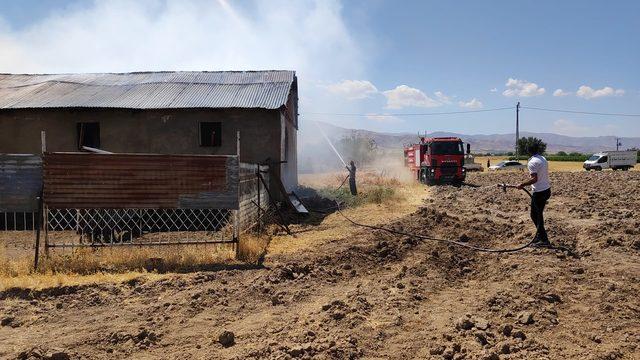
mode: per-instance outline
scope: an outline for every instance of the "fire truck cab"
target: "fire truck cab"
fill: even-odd
[[[405,160],[405,165],[409,167],[414,174],[416,179],[424,184],[451,183],[458,184],[464,182],[466,175],[466,171],[464,167],[464,148],[462,140],[456,137],[439,137],[435,138],[421,138],[420,143],[407,146],[404,150]],[[467,151],[470,152],[470,148],[467,144]]]

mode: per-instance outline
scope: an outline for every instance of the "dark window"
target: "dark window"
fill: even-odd
[[[95,148],[100,148],[100,127],[98,122],[82,122],[77,124],[77,141],[78,149],[80,149],[84,146]]]
[[[603,156],[598,162],[599,163],[606,163],[608,161],[608,157],[607,156]]]
[[[431,153],[434,155],[463,155],[464,153],[463,146],[461,142],[456,142],[436,141],[431,144]]]
[[[200,146],[210,146],[208,147],[217,146],[221,146],[221,122],[200,122]]]

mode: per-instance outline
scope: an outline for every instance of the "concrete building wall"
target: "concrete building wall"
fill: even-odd
[[[297,168],[297,129],[291,122],[287,121],[285,115],[281,114],[280,118],[281,126],[281,161],[286,161],[280,165],[283,184],[288,191],[298,185]]]
[[[293,161],[276,168],[277,172],[283,171],[281,177],[289,187],[297,183],[297,167],[295,162],[297,129],[290,122],[286,121],[280,110],[250,109],[170,109],[154,110],[100,109],[23,109],[21,110],[0,110],[0,153],[41,153],[40,131],[45,130],[47,151],[53,152],[68,151],[77,151],[77,122],[100,122],[100,147],[106,151],[128,153],[187,154],[214,154],[225,155],[236,154],[236,131],[241,131],[241,162],[255,163],[263,162],[268,158],[278,161],[290,157]],[[199,145],[199,122],[221,122],[222,134],[221,147],[203,147]],[[289,154],[284,154],[285,146],[285,131],[289,143],[286,148]]]

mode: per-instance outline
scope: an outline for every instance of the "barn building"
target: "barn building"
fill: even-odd
[[[45,131],[47,152],[79,151],[85,146],[118,153],[200,154],[233,155],[237,150],[236,133],[241,132],[240,161],[251,163],[269,163],[289,191],[297,185],[297,156],[298,100],[297,79],[294,71],[250,71],[244,72],[226,71],[222,72],[157,72],[35,75],[27,74],[0,74],[0,153],[23,153],[39,154],[41,150],[41,131]]]

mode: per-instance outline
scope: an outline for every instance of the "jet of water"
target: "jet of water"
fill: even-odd
[[[313,121],[316,125],[327,142],[331,148],[335,153],[338,157],[345,167],[347,167],[347,165],[346,163],[340,154],[334,146],[324,131],[318,123],[317,121],[313,120]]]

